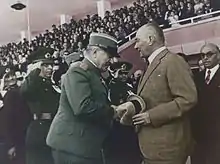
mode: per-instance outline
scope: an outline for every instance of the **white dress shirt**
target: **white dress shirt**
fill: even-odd
[[[215,67],[211,68],[212,69],[206,69],[205,78],[207,77],[208,73],[209,70],[211,71],[209,83],[208,81],[208,85],[212,79],[219,68],[219,64],[218,63]]]
[[[158,55],[164,50],[167,48],[164,46],[162,47],[161,47],[153,52],[149,57],[148,59],[149,63],[149,66],[151,64],[156,57]]]

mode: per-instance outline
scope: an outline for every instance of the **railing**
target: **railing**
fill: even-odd
[[[169,26],[170,24],[172,29],[172,25],[176,24],[180,25],[177,27],[181,27],[181,23],[183,23],[187,22],[187,24],[191,24],[196,23],[202,20],[207,19],[211,17],[215,17],[220,15],[220,10],[216,11],[210,13],[199,15],[194,17],[188,18],[174,22],[173,23],[169,23]],[[118,42],[118,45],[121,46],[126,43],[130,41],[135,38],[137,31],[135,31],[133,32],[127,36],[125,37],[126,38]],[[160,27],[162,27],[165,25],[160,25]]]

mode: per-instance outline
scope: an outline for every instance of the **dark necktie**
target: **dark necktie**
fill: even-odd
[[[209,83],[211,79],[210,80],[211,70],[208,70],[207,73],[207,75],[205,79],[206,84],[210,84]]]

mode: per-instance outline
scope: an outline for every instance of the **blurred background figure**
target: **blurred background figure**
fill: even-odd
[[[30,114],[29,109],[26,102],[21,94],[20,89],[20,88],[17,84],[17,80],[16,73],[12,70],[7,73],[4,75],[5,84],[7,84],[7,91],[3,99],[4,106],[3,107],[5,119],[7,142],[8,149],[7,156],[8,157],[11,164],[24,164],[25,162],[25,139],[27,128],[29,124],[30,120]]]
[[[133,74],[132,81],[134,89],[133,89],[136,94],[137,92],[137,88],[142,76],[143,76],[143,71],[141,70],[136,70]]]
[[[107,145],[107,151],[106,156],[110,159],[109,164],[119,164],[123,163],[130,164],[139,164],[141,161],[141,154],[139,148],[138,142],[137,135],[134,130],[134,127],[130,126],[126,126],[122,125],[119,121],[115,120],[113,123],[112,129],[108,138],[106,141]],[[108,83],[109,91],[109,98],[112,104],[117,105],[119,105],[127,101],[127,99],[129,95],[134,93],[135,92],[130,78],[129,76],[129,72],[132,68],[132,64],[123,61],[119,61],[112,64],[111,65],[109,69],[111,74],[112,79],[111,79],[109,85]]]

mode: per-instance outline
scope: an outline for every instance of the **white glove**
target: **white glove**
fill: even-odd
[[[134,103],[129,102],[125,102],[127,103],[124,103],[118,106],[116,109],[117,114],[120,119],[120,123],[124,125],[132,125],[132,118],[135,114],[135,108],[133,104]]]
[[[42,62],[43,61],[39,61],[39,62],[32,64],[28,65],[27,74],[27,75],[32,71],[38,68],[40,69]]]

